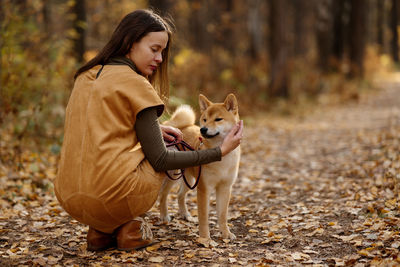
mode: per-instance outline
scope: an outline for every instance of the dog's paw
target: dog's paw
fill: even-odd
[[[197,221],[188,213],[184,213],[186,214],[180,214],[180,218],[185,220],[189,222],[193,222]]]
[[[197,243],[207,248],[213,247],[217,247],[218,245],[218,243],[217,243],[210,238],[208,237],[200,237],[196,239]]]
[[[229,230],[226,232],[222,233],[222,239],[226,239],[235,240],[236,238],[235,234],[231,233]]]
[[[162,216],[160,218],[160,222],[163,223],[167,223],[171,222],[172,219],[171,219],[170,215],[166,214],[168,215]]]

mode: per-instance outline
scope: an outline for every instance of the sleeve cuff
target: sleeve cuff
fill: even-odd
[[[217,160],[220,161],[222,160],[222,154],[221,149],[218,145],[215,149],[216,149],[217,155]]]

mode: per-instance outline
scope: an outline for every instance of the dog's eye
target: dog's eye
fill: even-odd
[[[215,121],[218,121],[216,122],[223,120],[222,118],[216,118]]]

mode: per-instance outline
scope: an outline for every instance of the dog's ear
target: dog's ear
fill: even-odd
[[[209,106],[213,103],[207,99],[204,95],[200,94],[199,97],[199,101],[200,111],[201,113],[205,111],[208,107]]]
[[[238,103],[236,98],[234,94],[230,93],[226,98],[224,102],[224,104],[227,110],[235,114],[235,115],[238,114]]]

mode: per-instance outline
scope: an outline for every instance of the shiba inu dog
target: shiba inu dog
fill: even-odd
[[[213,103],[200,93],[199,98],[199,103],[201,114],[199,121],[200,127],[195,125],[195,115],[192,109],[188,106],[181,106],[174,113],[169,121],[164,124],[178,128],[182,131],[184,141],[196,149],[204,149],[213,148],[221,145],[224,139],[235,125],[239,122],[238,104],[236,98],[233,94],[229,94],[223,103]],[[216,192],[216,203],[218,222],[220,232],[223,239],[236,239],[235,235],[231,233],[227,224],[229,200],[233,184],[237,178],[240,158],[240,145],[238,147],[223,157],[221,161],[211,163],[202,165],[201,175],[197,189],[197,197],[199,228],[199,234],[200,238],[210,239],[209,222],[209,202],[211,193]],[[169,221],[167,202],[167,196],[175,181],[166,178],[160,192],[160,215],[162,221]],[[190,221],[194,221],[187,209],[185,199],[188,189],[180,180],[181,185],[178,195],[179,213],[182,217]],[[198,167],[194,167],[186,169],[185,174],[187,178],[191,177],[192,183],[198,172]]]

